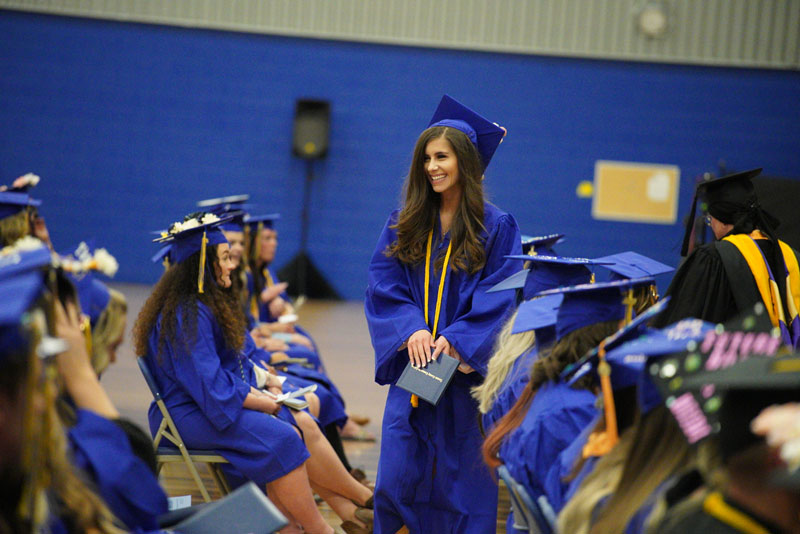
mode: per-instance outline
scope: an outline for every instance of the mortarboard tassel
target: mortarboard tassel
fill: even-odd
[[[592,456],[603,456],[612,450],[619,440],[617,421],[613,392],[610,379],[611,369],[605,357],[605,342],[602,342],[598,348],[598,356],[599,360],[597,372],[600,378],[601,385],[606,429],[602,432],[592,433],[583,449],[583,457],[586,458]]]
[[[200,256],[199,266],[198,281],[198,293],[204,293],[203,286],[204,288],[204,279],[206,256],[206,248],[208,240],[204,229],[203,236],[201,241]]]
[[[629,325],[633,319],[633,310],[636,303],[636,299],[634,296],[634,291],[632,288],[627,291],[625,298],[622,301],[625,306],[625,318],[624,322],[625,326]]]
[[[258,221],[257,230],[256,234],[254,238],[256,241],[256,245],[254,251],[254,257],[255,255],[254,261],[257,262],[259,261],[260,253],[260,236],[264,226],[262,221]]]

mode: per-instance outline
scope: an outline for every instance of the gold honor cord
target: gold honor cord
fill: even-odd
[[[449,241],[442,269],[442,273],[438,290],[435,310],[434,321],[432,328],[432,338],[435,340],[439,319],[444,286],[452,247],[452,241]],[[433,229],[431,229],[428,236],[426,248],[425,277],[425,285],[424,308],[425,322],[430,328],[429,314],[430,270]],[[419,404],[418,395],[412,394],[411,399],[411,405],[416,408]]]
[[[266,266],[265,265],[262,272],[265,278],[266,283],[267,287],[271,287],[275,285],[272,277],[271,274]]]
[[[204,279],[206,256],[206,248],[208,241],[205,230],[204,229],[203,236],[201,242],[198,279],[198,293],[204,293],[203,286],[204,288]]]
[[[721,494],[717,492],[713,492],[707,496],[703,503],[703,508],[705,512],[723,523],[732,527],[740,532],[750,534],[770,534],[768,530],[742,512],[728,505],[724,500]]]

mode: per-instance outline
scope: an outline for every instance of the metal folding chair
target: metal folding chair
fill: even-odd
[[[508,487],[514,512],[514,529],[524,530],[531,534],[552,534],[554,530],[554,513],[546,498],[542,497],[537,501],[533,500],[524,486],[514,479],[505,465],[498,466],[498,474]]]
[[[157,467],[158,473],[165,463],[184,462],[206,503],[211,501],[210,495],[197,470],[195,463],[206,463],[220,491],[224,495],[230,494],[230,488],[220,466],[229,462],[216,451],[188,449],[185,445],[175,424],[170,415],[146,361],[143,357],[137,357],[140,370],[150,390],[163,417],[162,421],[155,435],[153,444],[156,451]],[[166,438],[167,444],[162,444],[162,438]]]

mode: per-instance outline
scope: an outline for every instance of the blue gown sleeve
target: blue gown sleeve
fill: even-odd
[[[209,309],[202,304],[198,304],[196,338],[188,351],[185,345],[179,341],[172,344],[170,353],[176,374],[175,378],[186,392],[196,403],[217,430],[223,430],[235,422],[243,409],[243,403],[250,390],[250,385],[232,372],[222,368],[220,354],[225,347],[217,346],[217,341],[223,344],[221,331],[215,337],[214,330],[219,328]],[[178,320],[179,333],[185,330],[180,313]]]
[[[476,286],[468,284],[469,291],[460,295],[459,315],[440,332],[456,349],[465,361],[482,376],[486,376],[488,363],[496,335],[514,304],[514,292],[503,291],[491,293],[486,292],[491,287],[520,270],[522,261],[507,259],[503,256],[521,254],[521,236],[516,221],[509,214],[503,214],[497,221],[485,243],[486,263],[482,271],[474,276],[481,276]]]
[[[396,231],[389,226],[395,223],[396,212],[387,221],[377,244],[368,271],[368,283],[365,302],[365,311],[370,334],[375,352],[375,381],[382,385],[393,383],[398,379],[408,360],[407,351],[397,351],[416,330],[428,330],[421,307],[415,300],[411,290],[411,285],[407,268],[396,257],[387,257],[383,251],[396,240]]]
[[[140,528],[146,530],[157,529],[157,516],[167,512],[167,498],[157,479],[144,462],[133,453],[126,435],[112,421],[86,410],[80,409],[76,411],[77,419],[76,424],[67,432],[74,464],[90,477],[97,487],[98,493],[107,504],[113,513],[131,529]]]

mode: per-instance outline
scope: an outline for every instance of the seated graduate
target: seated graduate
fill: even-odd
[[[748,532],[771,534],[800,532],[800,475],[797,443],[800,425],[800,355],[794,354],[773,359],[754,357],[726,369],[705,373],[703,380],[722,393],[722,402],[717,411],[718,433],[709,440],[717,452],[715,464],[707,475],[708,489],[669,510],[656,530],[656,534],[675,534],[689,532],[735,533]]]
[[[630,325],[603,342],[577,374],[591,377],[603,391],[604,418],[591,434],[569,447],[573,449],[573,463],[580,456],[574,454],[582,446],[582,467],[579,473],[567,478],[563,457],[556,462],[559,466],[548,473],[547,492],[557,510],[562,507],[558,520],[559,530],[576,532],[611,533],[643,533],[652,520],[651,515],[668,490],[682,474],[694,468],[696,455],[690,448],[677,424],[663,404],[661,396],[646,374],[648,361],[685,349],[688,344],[702,340],[713,325],[696,320],[686,320],[662,331],[647,330],[647,323],[665,308],[663,302],[642,315]]]
[[[2,519],[0,529],[6,532],[122,532],[130,529],[140,531],[156,528],[156,516],[167,511],[166,498],[153,473],[133,452],[125,433],[110,418],[119,417],[90,365],[79,323],[76,303],[63,293],[68,283],[61,273],[52,271],[50,251],[43,243],[29,237],[18,241],[16,247],[7,247],[0,251],[0,290],[2,306],[0,333],[0,396],[3,438],[2,469]],[[72,426],[66,431],[60,414],[59,383],[72,402]],[[50,337],[55,332],[64,340]]]
[[[344,521],[343,528],[349,532],[367,532],[371,512],[361,506],[371,506],[372,492],[349,475],[311,416],[303,411],[295,412],[277,403],[272,396],[258,389],[253,362],[242,354],[247,334],[245,317],[231,291],[229,246],[218,226],[220,219],[212,214],[201,213],[190,215],[164,232],[161,241],[169,244],[171,263],[141,310],[133,331],[136,353],[146,358],[173,418],[188,447],[215,450],[231,463],[223,468],[239,479],[249,479],[267,490],[269,496],[294,525],[294,531],[301,527],[307,532],[332,532],[317,510],[311,491],[312,487]],[[149,412],[151,430],[155,432],[161,421],[161,414],[153,402]]]
[[[260,368],[268,369],[270,363],[281,364],[283,370],[271,369],[271,373],[289,380],[283,382],[283,389],[289,391],[311,385],[318,386],[315,395],[317,399],[311,401],[310,413],[317,418],[327,438],[347,470],[360,482],[366,482],[366,475],[362,470],[353,468],[345,453],[339,430],[346,427],[350,418],[345,411],[344,400],[329,377],[322,372],[295,364],[286,364],[289,357],[284,351],[290,349],[288,344],[273,336],[269,330],[255,326],[245,340],[248,348],[244,350],[256,366],[256,372]],[[231,291],[237,297],[248,320],[248,325],[256,324],[250,313],[250,301],[247,289],[247,263],[244,257],[244,221],[247,195],[236,195],[201,201],[197,205],[210,209],[217,215],[227,219],[219,226],[230,245],[230,259],[233,266]],[[292,351],[293,356],[303,355],[307,356],[307,352]],[[288,342],[299,334],[285,334]]]
[[[530,305],[538,308],[540,318],[549,316],[555,327],[555,341],[552,347],[543,350],[533,364],[530,381],[515,405],[500,421],[485,441],[483,448],[484,460],[493,469],[504,463],[512,477],[524,486],[534,501],[545,494],[545,477],[548,469],[555,461],[559,453],[571,443],[597,416],[596,396],[590,382],[585,380],[573,388],[561,379],[561,374],[568,365],[575,363],[604,339],[619,329],[633,302],[626,305],[625,296],[635,286],[651,284],[652,279],[639,279],[597,284],[584,284],[542,292],[541,298],[531,301]],[[548,321],[544,319],[540,325],[544,326]]]
[[[62,255],[58,261],[60,266],[66,273],[75,286],[80,304],[80,311],[90,327],[84,330],[87,336],[87,344],[91,349],[92,366],[99,377],[112,362],[116,361],[116,351],[123,341],[127,317],[127,301],[124,295],[118,291],[109,287],[97,278],[96,272],[112,278],[118,269],[117,260],[103,248],[96,248],[92,245],[82,241],[78,247],[67,255]]]
[[[591,260],[580,258],[523,255],[514,257],[525,260],[524,269],[491,288],[488,292],[519,290],[524,300],[506,323],[498,336],[495,350],[489,362],[485,381],[473,389],[473,396],[478,400],[484,432],[488,433],[501,417],[507,413],[516,402],[529,380],[532,363],[536,360],[538,351],[552,342],[554,331],[553,323],[543,323],[539,327],[537,319],[549,317],[548,310],[544,310],[532,299],[541,292],[560,287],[576,285],[593,281],[593,275],[589,267],[596,264]]]
[[[698,184],[684,238],[681,254],[687,257],[676,273],[666,293],[673,297],[668,309],[658,320],[657,327],[673,323],[682,318],[691,317],[717,323],[725,322],[751,309],[755,303],[761,302],[769,312],[773,326],[781,329],[786,343],[796,347],[800,346],[800,320],[797,316],[800,305],[800,271],[797,252],[776,237],[775,228],[780,222],[760,207],[752,180],[760,174],[761,168],[720,177]],[[695,210],[698,199],[703,196],[708,207],[706,223],[710,226],[716,241],[702,245],[692,250],[695,233]]]

